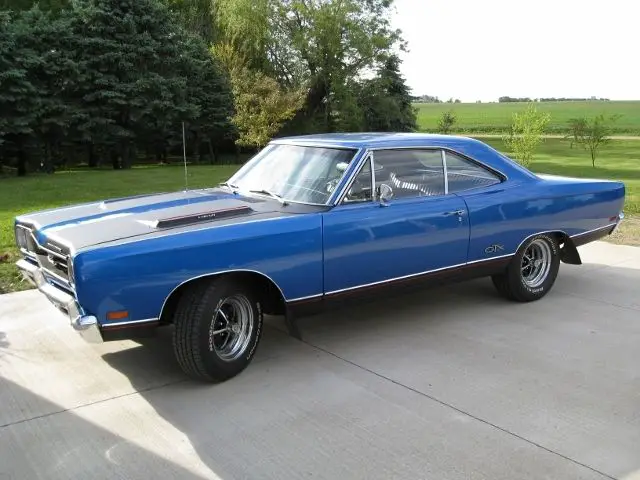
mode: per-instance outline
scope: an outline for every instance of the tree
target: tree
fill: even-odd
[[[183,48],[182,63],[179,73],[188,79],[185,95],[185,99],[194,103],[197,108],[197,114],[189,119],[189,128],[196,151],[201,152],[201,145],[206,144],[212,164],[217,161],[219,143],[235,138],[236,130],[232,120],[235,112],[231,81],[224,68],[206,45],[203,39],[195,35],[186,35]]]
[[[610,141],[611,129],[608,122],[614,123],[621,115],[614,115],[606,119],[602,113],[589,120],[585,118],[578,119],[574,119],[571,124],[573,129],[574,142],[579,144],[589,151],[592,161],[592,167],[595,167],[595,162],[599,148]]]
[[[573,148],[573,144],[580,144],[584,136],[586,128],[588,123],[586,118],[582,117],[583,118],[574,118],[569,120],[568,125],[569,123],[570,132],[564,137],[570,140],[570,148]]]
[[[542,136],[551,116],[547,113],[539,112],[533,103],[530,103],[523,112],[514,113],[509,136],[504,139],[506,146],[512,153],[517,161],[527,168],[532,160],[536,148],[542,140]]]
[[[450,111],[443,112],[439,120],[438,125],[438,132],[445,134],[448,134],[451,130],[457,119],[454,113],[450,109]]]
[[[173,138],[181,139],[181,122],[188,123],[200,140],[212,141],[220,128],[230,127],[229,116],[232,106],[229,87],[210,55],[204,41],[186,34],[164,2],[156,0],[78,0],[72,13],[75,38],[73,47],[78,65],[78,82],[73,101],[81,107],[75,121],[80,137],[89,146],[99,145],[109,155],[114,168],[130,168],[137,145],[145,144],[156,152],[156,156],[166,157],[166,150]]]
[[[236,51],[233,45],[228,43],[216,45],[212,49],[215,56],[226,68],[229,73],[235,104],[235,114],[232,121],[238,131],[238,145],[260,148],[265,145],[280,129],[285,122],[293,117],[304,101],[303,92],[298,90],[288,90],[281,87],[275,79],[257,70],[250,69],[245,58],[241,53]]]
[[[22,176],[27,174],[28,150],[36,123],[40,102],[39,92],[33,82],[33,72],[41,61],[32,45],[30,23],[24,19],[22,14],[13,17],[6,13],[0,12],[0,112],[0,136],[2,140],[3,156],[15,156],[17,160],[17,175]]]
[[[69,5],[69,0],[0,0],[0,10],[10,10],[15,12],[25,10],[29,10],[36,6],[40,10],[49,12],[50,11],[57,12]]]
[[[169,0],[169,5],[172,11],[176,13],[181,22],[183,27],[189,32],[197,35],[203,39],[207,45],[214,43],[218,39],[214,9],[214,1],[210,0]]]
[[[377,69],[390,57],[393,47],[405,48],[398,31],[392,28],[390,24],[392,0],[219,0],[217,4],[217,17],[225,35],[247,59],[249,68],[260,70],[283,86],[295,88],[307,87],[305,113],[307,117],[317,119],[322,130],[335,131],[337,119],[345,117],[341,109],[352,108],[355,95],[351,92],[344,92],[344,86],[364,72]]]
[[[390,56],[378,70],[376,78],[363,82],[362,87],[353,86],[348,89],[354,91],[359,90],[358,97],[358,106],[362,112],[362,129],[366,131],[393,131],[408,132],[417,130],[417,119],[416,110],[413,106],[409,88],[399,70],[400,60],[397,56]],[[348,126],[337,124],[344,130],[349,130]],[[358,117],[358,112],[353,112],[351,116]],[[343,99],[343,111],[345,103]]]

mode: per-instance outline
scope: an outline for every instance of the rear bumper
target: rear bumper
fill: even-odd
[[[84,339],[90,343],[102,343],[103,339],[97,319],[95,316],[84,315],[82,309],[78,304],[74,297],[61,289],[49,283],[38,266],[26,260],[22,259],[15,264],[21,272],[24,278],[36,287],[56,308],[67,316],[73,329],[77,331]]]
[[[621,223],[624,218],[624,213],[622,212],[621,211],[618,215],[618,217],[615,225],[613,229],[610,233],[611,234],[615,233],[619,227]]]

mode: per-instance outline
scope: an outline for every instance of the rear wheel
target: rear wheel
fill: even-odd
[[[236,375],[246,368],[253,358],[262,333],[263,319],[261,306],[253,289],[227,277],[221,277],[208,282],[196,284],[183,294],[177,307],[174,319],[175,326],[173,336],[174,353],[181,368],[191,377],[209,381],[223,381]]]
[[[504,273],[492,276],[492,281],[499,292],[505,297],[515,301],[526,302],[537,300],[541,298],[549,292],[554,284],[559,270],[560,258],[560,251],[558,242],[552,234],[539,234],[526,241],[516,254]]]

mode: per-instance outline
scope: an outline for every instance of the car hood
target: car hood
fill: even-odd
[[[48,241],[58,242],[74,250],[111,241],[152,234],[161,234],[162,231],[180,229],[193,229],[288,215],[278,202],[260,198],[240,196],[221,189],[206,189],[169,193],[143,195],[70,206],[42,211],[17,217],[16,222],[33,228],[36,239],[42,246]]]

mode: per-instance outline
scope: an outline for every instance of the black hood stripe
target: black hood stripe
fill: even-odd
[[[237,207],[193,214],[183,216],[173,217],[165,219],[157,220],[155,227],[158,228],[169,228],[218,220],[251,214],[254,210],[246,205]]]

